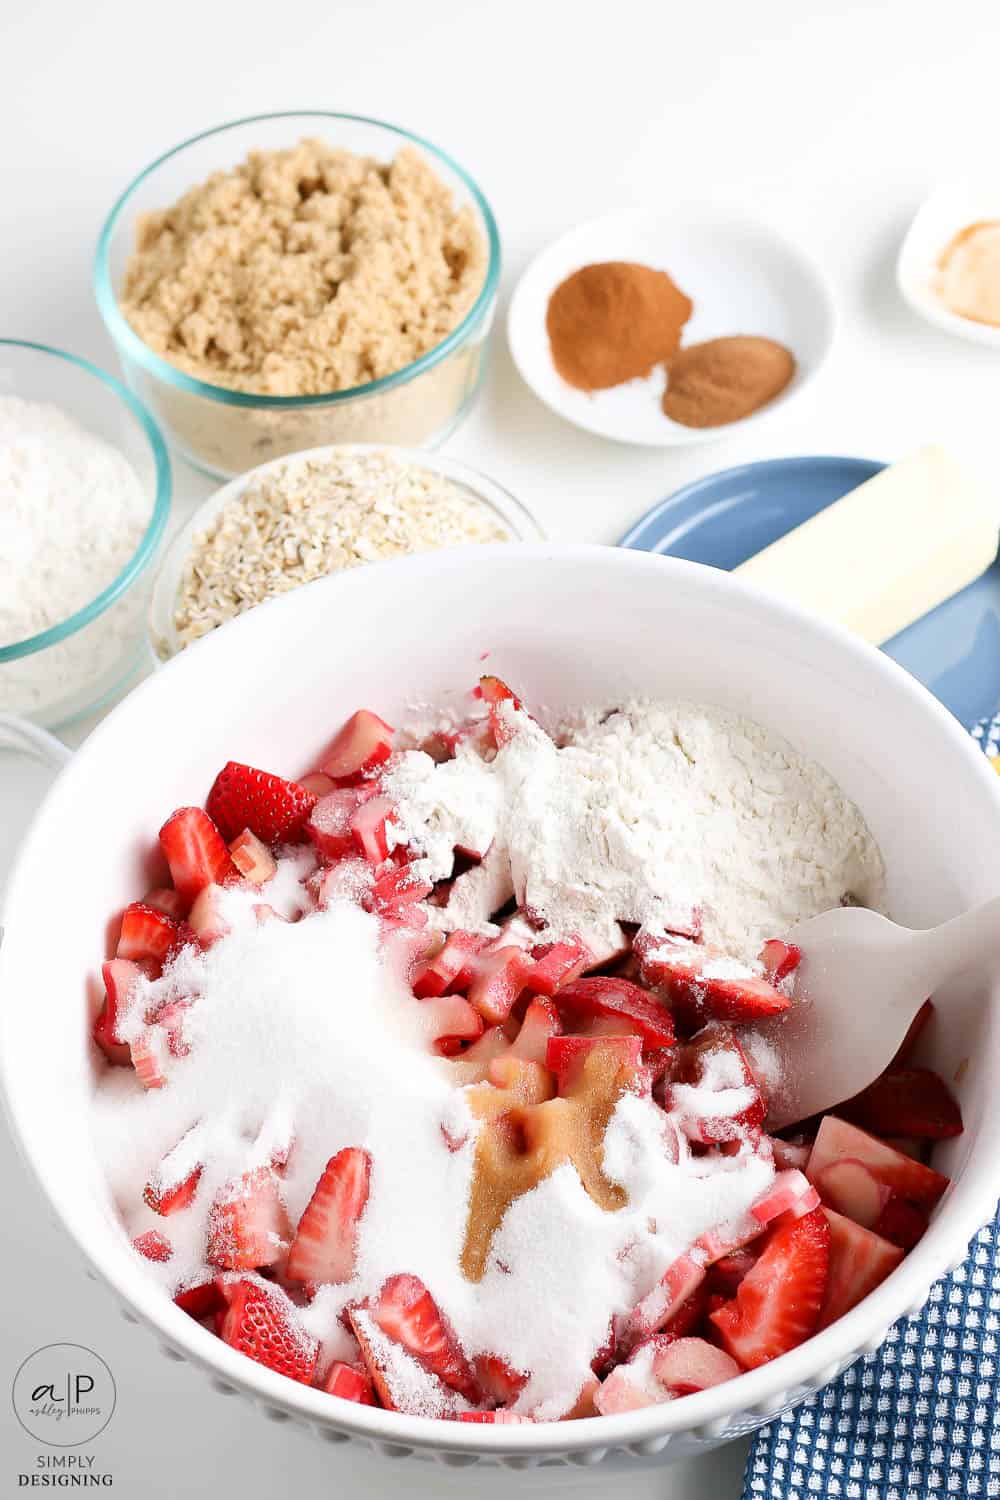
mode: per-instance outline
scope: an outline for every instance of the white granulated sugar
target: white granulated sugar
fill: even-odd
[[[149,519],[150,503],[139,480],[123,454],[54,406],[0,395],[0,645],[13,644],[63,622],[112,583],[136,551]],[[39,653],[0,665],[0,710],[31,711],[57,702],[113,668],[135,634],[142,602],[130,592],[82,632]]]
[[[452,873],[452,848],[467,838],[507,851],[518,899],[540,917],[554,936],[575,932],[613,943],[617,921],[639,922],[653,933],[676,929],[700,912],[705,941],[744,961],[755,958],[763,941],[840,902],[846,891],[876,909],[884,903],[882,858],[859,811],[825,772],[764,727],[715,707],[635,701],[609,714],[591,710],[563,729],[560,748],[525,714],[504,706],[514,736],[490,763],[463,747],[454,761],[435,767],[407,752],[386,779],[386,792],[397,801],[398,835],[422,854],[421,873],[436,881]]]

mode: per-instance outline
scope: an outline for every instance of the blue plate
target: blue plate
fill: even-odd
[[[653,508],[621,540],[620,545],[695,561],[731,570],[880,471],[885,465],[871,460],[821,456],[770,460],[730,468],[687,485]],[[883,649],[924,684],[965,724],[995,713],[1000,703],[1000,566],[996,562],[982,577],[890,640]]]

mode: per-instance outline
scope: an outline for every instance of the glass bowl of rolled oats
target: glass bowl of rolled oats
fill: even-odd
[[[154,656],[163,662],[229,620],[274,597],[329,574],[371,562],[455,545],[544,540],[544,530],[520,501],[492,479],[455,460],[420,450],[367,444],[328,445],[272,461],[229,483],[204,502],[166,549],[154,587],[149,617],[149,633]]]
[[[263,115],[223,125],[184,142],[155,161],[120,195],[101,232],[94,268],[95,297],[130,386],[149,405],[177,448],[197,467],[223,479],[233,477],[272,458],[336,441],[436,446],[453,430],[476,396],[494,316],[500,267],[500,241],[490,205],[472,178],[437,147],[403,129],[365,117],[314,110]]]

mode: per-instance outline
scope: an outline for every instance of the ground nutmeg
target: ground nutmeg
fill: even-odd
[[[553,292],[548,303],[546,323],[554,363],[560,375],[573,386],[590,392],[649,375],[656,365],[671,360],[679,347],[682,329],[693,311],[693,304],[665,272],[632,262],[613,261],[586,265],[567,277]]]
[[[670,362],[667,387],[661,405],[666,416],[683,425],[698,428],[709,428],[733,422],[748,416],[773,399],[787,386],[795,371],[795,359],[788,349],[776,341],[758,336],[732,336],[717,338],[685,348]]]

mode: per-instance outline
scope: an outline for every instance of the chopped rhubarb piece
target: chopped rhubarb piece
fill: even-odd
[[[646,982],[663,987],[679,1015],[688,1026],[696,1027],[712,1019],[745,1024],[788,1010],[790,999],[751,967],[689,940],[668,937],[650,941],[640,953],[641,973]]]
[[[447,994],[420,1002],[420,1017],[432,1046],[443,1055],[453,1055],[458,1047],[445,1044],[454,1043],[475,1042],[484,1032],[484,1022],[482,1017],[463,996],[456,994]]]
[[[733,1299],[709,1315],[719,1332],[724,1349],[745,1369],[753,1369],[796,1347],[816,1331],[829,1282],[830,1230],[822,1208],[773,1231],[758,1261],[741,1282]]]
[[[523,705],[513,692],[499,677],[484,674],[480,679],[479,685],[482,699],[488,705],[490,724],[497,747],[502,748],[513,736],[513,728],[499,705],[507,703],[513,711],[520,711]]]
[[[863,1162],[843,1157],[812,1173],[813,1180],[824,1203],[863,1227],[872,1228],[879,1220],[885,1206],[892,1196],[891,1190],[877,1179]]]
[[[173,1248],[169,1240],[161,1233],[154,1229],[145,1232],[137,1236],[133,1241],[133,1248],[141,1255],[150,1261],[162,1263],[167,1261],[173,1256]]]
[[[317,904],[323,908],[335,900],[348,900],[362,905],[374,884],[374,868],[366,861],[357,856],[341,860],[321,873],[316,890]]]
[[[777,1173],[769,1189],[751,1205],[750,1213],[763,1228],[784,1214],[796,1218],[813,1211],[820,1204],[820,1194],[802,1172],[796,1169],[785,1169]]]
[[[893,1195],[886,1202],[873,1228],[873,1233],[906,1251],[912,1249],[924,1235],[929,1223],[929,1218],[926,1210]]]
[[[459,874],[451,883],[443,909],[445,922],[449,929],[473,930],[489,921],[504,907],[514,894],[514,889],[508,852],[497,844],[493,844],[480,864]]]
[[[459,1056],[454,1058],[453,1066],[460,1086],[485,1080],[490,1066],[495,1060],[509,1054],[510,1042],[502,1028],[495,1027],[486,1030]]]
[[[903,1068],[909,1063],[926,1028],[934,1016],[934,1005],[930,999],[926,999],[916,1013],[890,1065],[890,1069]]]
[[[712,1023],[679,1048],[667,1091],[666,1106],[681,1116],[683,1132],[690,1138],[704,1144],[718,1144],[732,1141],[763,1125],[767,1106],[736,1036],[729,1028],[719,1023]],[[717,1114],[710,1112],[706,1104],[706,1094],[718,1095],[719,1107]]]
[[[776,1137],[769,1137],[775,1165],[779,1169],[788,1169],[792,1168],[805,1171],[812,1148],[812,1141],[789,1141]]]
[[[928,1139],[944,1139],[962,1134],[963,1124],[959,1105],[937,1072],[921,1067],[892,1067],[861,1093],[837,1108],[839,1116],[878,1136],[896,1135]]]
[[[548,1000],[533,998],[528,1005],[517,1036],[511,1046],[511,1055],[529,1061],[546,1064],[548,1043],[561,1032],[561,1023],[556,1009]]]
[[[622,1344],[627,1350],[667,1326],[674,1315],[697,1290],[705,1278],[705,1265],[685,1253],[672,1262],[657,1285],[644,1297],[624,1320],[620,1330]]]
[[[380,865],[388,856],[388,837],[386,825],[393,810],[393,804],[388,797],[377,796],[363,802],[352,815],[349,824],[351,836],[358,851],[369,864]]]
[[[533,1425],[534,1419],[530,1416],[502,1409],[487,1411],[474,1411],[458,1413],[457,1420],[465,1422],[488,1424],[519,1425]]]
[[[290,1228],[277,1177],[269,1167],[263,1166],[250,1170],[224,1188],[213,1202],[210,1212],[207,1257],[209,1263],[228,1270],[246,1270],[273,1265],[281,1259],[290,1237]]]
[[[531,960],[522,948],[512,946],[486,949],[477,959],[475,975],[468,989],[469,1001],[490,1025],[500,1023],[506,1019],[524,986],[525,977],[532,967]]]
[[[169,867],[174,886],[188,906],[206,885],[222,883],[237,873],[226,844],[218,828],[206,812],[199,808],[189,807],[176,810],[160,830],[159,840]]]
[[[426,1286],[416,1276],[401,1274],[390,1277],[369,1305],[371,1316],[386,1336],[399,1344],[427,1370],[446,1385],[475,1404],[481,1400],[482,1393],[474,1372]]]
[[[411,866],[404,865],[391,868],[374,882],[365,900],[366,908],[386,917],[397,919],[404,918],[421,926],[426,925],[427,916],[425,911],[413,909],[432,892],[432,886],[415,875]]]
[[[216,1278],[184,1287],[178,1291],[173,1299],[176,1306],[198,1321],[213,1316],[225,1307],[225,1301]]]
[[[412,989],[417,998],[425,999],[444,994],[450,988],[465,989],[473,977],[474,969],[470,961],[487,945],[488,939],[480,934],[456,929],[448,935],[444,945],[435,957],[420,965],[413,974]]]
[[[533,947],[532,954],[534,963],[527,980],[527,987],[536,993],[551,997],[562,986],[571,982],[582,975],[594,962],[590,951],[577,939]]]
[[[189,1055],[190,1047],[186,1038],[184,1028],[185,1016],[190,1007],[190,1002],[186,1000],[170,1001],[158,1009],[155,1015],[155,1024],[165,1032],[167,1040],[167,1049],[171,1057],[181,1057]]]
[[[316,802],[306,826],[306,832],[320,854],[327,860],[338,860],[354,852],[355,844],[351,831],[351,820],[362,805],[376,795],[377,789],[373,786],[334,790]]]
[[[488,1398],[496,1402],[498,1406],[507,1406],[515,1401],[527,1383],[529,1375],[514,1370],[499,1356],[491,1354],[477,1356],[475,1363],[475,1371],[479,1384]]]
[[[322,1384],[323,1390],[342,1399],[360,1404],[375,1405],[375,1399],[371,1381],[366,1373],[339,1361],[333,1361]]]
[[[280,1288],[259,1278],[244,1277],[237,1280],[219,1279],[217,1283],[227,1306],[220,1328],[220,1335],[227,1344],[270,1369],[306,1384],[311,1384],[314,1377],[319,1344],[302,1326],[294,1304]]]
[[[672,1018],[669,1011],[653,996],[630,981],[612,976],[594,976],[579,979],[557,991],[556,1001],[561,1012],[567,1012],[571,1015],[604,1015],[626,1020],[642,1037],[645,1045],[652,1047],[672,1047],[675,1039]]]
[[[102,965],[102,975],[105,986],[105,1000],[101,1010],[95,1020],[92,1033],[95,1041],[112,1064],[119,1066],[130,1066],[133,1058],[128,1044],[122,1037],[120,1028],[134,995],[135,988],[144,977],[142,970],[132,961],[116,957]]]
[[[376,1348],[376,1336],[378,1331],[369,1314],[362,1305],[348,1306],[345,1310],[346,1321],[358,1344],[362,1358],[377,1397],[378,1404],[388,1410],[396,1410],[397,1406],[387,1375]]]
[[[904,1250],[829,1208],[824,1210],[830,1233],[830,1254],[829,1279],[817,1328],[825,1328],[852,1309],[890,1274],[902,1260]]]
[[[171,888],[163,887],[158,887],[149,892],[145,897],[142,904],[162,913],[174,922],[180,922],[186,915],[188,905],[179,892]]]
[[[705,1265],[709,1265],[741,1249],[761,1236],[764,1226],[749,1212],[738,1215],[715,1226],[702,1234],[694,1244]]]
[[[243,878],[255,885],[262,885],[272,878],[277,869],[277,863],[269,848],[247,827],[230,843],[230,853],[233,861]]]
[[[132,961],[150,960],[161,964],[177,941],[180,925],[161,911],[143,902],[136,902],[128,906],[123,913],[119,940],[117,947],[117,958]]]
[[[740,1367],[729,1354],[701,1338],[683,1337],[666,1343],[657,1349],[652,1362],[652,1374],[671,1396],[678,1397],[706,1389],[738,1376],[741,1372]]]
[[[206,801],[206,810],[227,842],[247,828],[266,844],[272,845],[292,840],[300,834],[317,800],[315,794],[296,783],[247,765],[230,761],[218,774]]]
[[[618,1054],[623,1065],[637,1069],[642,1061],[642,1039],[635,1035],[619,1036],[588,1037],[576,1035],[553,1035],[547,1042],[545,1063],[556,1075],[559,1095],[571,1094],[579,1081],[586,1056],[595,1049]]]
[[[204,887],[195,899],[188,918],[188,925],[200,944],[206,948],[229,932],[230,928],[223,914],[222,907],[225,893],[222,886],[212,883]]]
[[[176,1180],[172,1180],[161,1171],[154,1174],[144,1188],[143,1197],[145,1203],[160,1215],[167,1216],[185,1209],[194,1199],[203,1169],[201,1165],[197,1165]]]
[[[148,1027],[129,1042],[129,1047],[132,1065],[141,1084],[147,1090],[157,1089],[166,1085],[165,1058],[166,1045],[164,1035]]]
[[[653,1395],[636,1381],[628,1365],[624,1364],[617,1367],[603,1380],[593,1398],[598,1415],[610,1416],[643,1409],[657,1404],[658,1400],[669,1400],[665,1391],[660,1395]]]
[[[290,1280],[318,1283],[342,1283],[350,1280],[354,1272],[358,1226],[368,1201],[372,1159],[367,1151],[357,1148],[344,1148],[330,1159],[299,1222],[288,1257],[286,1273]]]
[[[350,785],[371,774],[390,757],[394,731],[387,723],[369,710],[362,709],[353,714],[333,740],[321,763],[320,770],[341,786]]]
[[[810,1157],[807,1174],[816,1183],[819,1173],[832,1163],[846,1158],[864,1164],[879,1182],[907,1200],[932,1206],[942,1195],[949,1184],[949,1178],[901,1153],[855,1126],[832,1115],[826,1115],[822,1119]]]
[[[336,784],[332,777],[322,772],[312,772],[298,779],[298,783],[302,788],[311,793],[318,799],[322,799],[330,793],[335,790]]]
[[[759,960],[763,967],[766,978],[774,985],[778,985],[798,968],[801,961],[801,951],[798,946],[779,939],[771,939],[765,943],[760,953]]]

